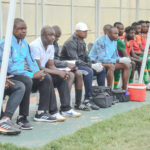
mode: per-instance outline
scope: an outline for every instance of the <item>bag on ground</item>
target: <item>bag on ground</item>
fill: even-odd
[[[93,86],[92,89],[92,94],[94,103],[101,108],[107,108],[112,106],[113,100],[113,96],[109,95],[111,94],[111,88],[109,87],[97,86]]]
[[[129,100],[129,96],[128,92],[124,91],[126,90],[119,89],[115,89],[117,90],[112,90],[113,98],[119,101],[120,102],[128,102]]]

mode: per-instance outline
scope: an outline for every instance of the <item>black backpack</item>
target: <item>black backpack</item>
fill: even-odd
[[[117,90],[112,90],[113,98],[119,101],[120,102],[128,102],[129,100],[129,96],[128,92],[124,91],[126,90],[119,89],[115,89]]]
[[[93,86],[92,89],[92,95],[94,103],[101,108],[107,108],[112,106],[113,101],[113,97],[111,92],[111,88],[110,87],[98,86]]]

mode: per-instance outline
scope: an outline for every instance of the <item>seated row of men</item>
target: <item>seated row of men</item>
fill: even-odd
[[[115,23],[114,26],[117,27],[119,33],[119,37],[117,41],[118,48],[118,52],[121,58],[122,57],[129,57],[131,58],[131,62],[132,68],[130,69],[129,78],[129,83],[132,83],[133,81],[135,69],[139,70],[138,71],[138,74],[140,74],[140,71],[143,57],[144,51],[146,45],[147,35],[149,27],[149,21],[138,21],[140,22],[135,22],[130,26],[126,28],[125,29],[125,35],[123,34],[124,32],[124,27],[122,23],[118,22]],[[150,75],[150,61],[149,56],[148,54],[146,66],[143,79],[145,84],[147,85],[147,89],[150,89],[150,83],[149,85],[148,75]],[[117,86],[120,76],[120,72],[118,71],[119,72],[115,72],[115,80],[114,87],[117,88]]]
[[[80,117],[81,113],[74,111],[71,106],[71,102],[70,91],[73,83],[75,83],[75,109],[89,111],[93,109],[98,111],[99,107],[95,105],[92,99],[92,86],[93,76],[97,76],[97,82],[99,86],[105,86],[105,77],[107,77],[107,86],[113,87],[114,72],[121,70],[123,82],[122,89],[126,90],[129,78],[133,79],[133,66],[137,64],[141,65],[141,61],[133,51],[132,45],[128,43],[134,35],[135,26],[133,30],[131,26],[125,29],[126,35],[122,38],[118,38],[118,33],[123,35],[124,26],[120,23],[116,23],[115,26],[107,25],[104,28],[106,34],[96,40],[88,56],[86,49],[86,44],[84,40],[87,36],[88,28],[85,23],[80,23],[76,24],[75,33],[64,43],[60,56],[59,51],[58,41],[61,35],[61,29],[57,26],[52,27],[48,26],[43,27],[41,31],[41,36],[35,40],[29,45],[25,39],[27,27],[23,19],[16,18],[14,22],[13,35],[11,43],[11,47],[8,66],[8,74],[6,82],[5,94],[9,95],[9,99],[7,103],[5,111],[2,113],[0,123],[0,132],[4,134],[19,134],[22,129],[28,130],[33,128],[26,116],[29,116],[30,92],[39,90],[40,95],[38,109],[33,120],[47,122],[65,121],[67,116]],[[55,86],[58,90],[61,104],[60,111],[58,111],[55,92]],[[16,122],[17,124],[13,123],[11,119],[18,106],[19,106],[19,115]],[[5,39],[0,41],[0,67],[1,65]],[[82,80],[85,88],[85,95],[84,100],[82,103]],[[142,54],[144,48],[139,45]],[[124,44],[122,40],[119,43],[119,39],[124,39]],[[130,68],[132,68],[132,73],[129,73]],[[128,49],[130,45],[131,50]],[[126,46],[128,50],[126,53]]]

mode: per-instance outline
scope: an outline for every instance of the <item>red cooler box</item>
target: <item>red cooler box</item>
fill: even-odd
[[[131,83],[129,84],[128,85],[128,89],[130,100],[131,101],[136,101],[141,102],[145,101],[146,93],[146,85],[142,83]]]

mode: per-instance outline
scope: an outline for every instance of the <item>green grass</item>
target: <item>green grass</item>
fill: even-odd
[[[73,134],[68,136],[65,136],[57,140],[53,141],[41,148],[38,149],[43,150],[150,150],[150,105],[147,105],[132,111],[119,115],[117,115],[107,120],[93,124],[93,125],[79,130]],[[14,147],[13,145],[9,145],[5,144],[6,145],[0,145],[0,150],[26,150],[28,149]]]
[[[24,147],[21,148],[14,145],[10,143],[6,144],[0,144],[0,150],[30,150],[28,148],[24,148]]]

